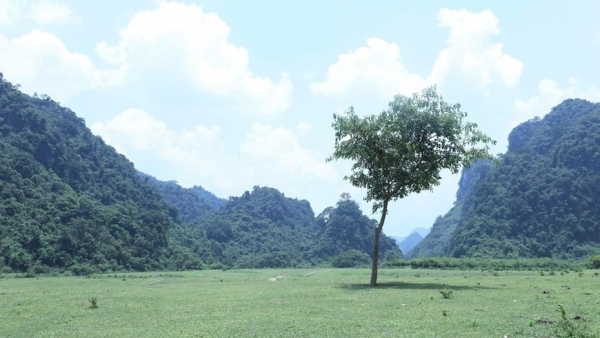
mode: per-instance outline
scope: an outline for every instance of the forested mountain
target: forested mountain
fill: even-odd
[[[69,270],[79,274],[101,271],[168,269],[196,269],[208,266],[267,267],[286,267],[328,262],[337,253],[357,249],[367,254],[371,252],[373,222],[361,213],[355,202],[345,201],[353,207],[332,208],[334,214],[345,216],[329,223],[317,222],[309,202],[288,198],[274,188],[257,187],[239,197],[220,199],[199,186],[186,189],[173,182],[162,182],[136,170],[133,164],[88,130],[83,119],[46,96],[27,96],[0,75],[0,270],[5,271],[24,271],[43,272],[52,269]],[[326,245],[332,245],[333,250],[326,250]]]
[[[132,163],[90,132],[83,120],[47,97],[29,97],[0,76],[0,258],[0,264],[16,270],[24,270],[34,267],[72,267],[84,269],[91,266],[107,269],[126,269],[143,270],[167,267],[169,251],[168,231],[177,212],[165,204],[157,190],[140,181]]]
[[[428,235],[411,250],[405,253],[407,257],[440,257],[449,255],[450,249],[450,245],[457,231],[457,228],[462,219],[462,212],[465,199],[468,195],[475,184],[480,180],[486,177],[489,172],[493,169],[494,165],[488,161],[478,161],[469,168],[463,169],[461,175],[454,205],[446,215],[437,217]]]
[[[354,200],[350,199],[349,195],[343,193],[342,197],[335,207],[326,208],[316,219],[317,234],[316,243],[313,248],[313,257],[316,259],[328,259],[350,250],[355,250],[372,254],[374,228],[377,226],[377,221],[369,218],[363,214],[358,205]],[[401,256],[401,252],[393,239],[383,234],[380,238],[379,247],[380,255],[385,258],[387,254],[392,254],[396,257]]]
[[[483,178],[474,184],[449,213],[437,221],[427,239],[421,243],[422,247],[433,242],[429,237],[442,231],[434,231],[443,225],[447,236],[431,247],[429,252],[421,248],[412,255],[426,256],[431,252],[458,257],[550,257],[558,258],[581,257],[600,251],[600,137],[600,104],[594,104],[584,100],[571,100],[563,101],[542,119],[536,118],[519,125],[510,133],[508,151],[500,158],[498,166],[494,168]]]
[[[423,240],[423,237],[417,232],[413,232],[410,234],[399,243],[399,246],[402,251],[402,252],[407,253],[411,251],[415,246]]]
[[[214,253],[214,257],[226,266],[257,267],[285,267],[308,263],[307,253],[313,243],[314,235],[314,214],[310,205],[307,201],[288,198],[274,188],[254,187],[251,192],[246,192],[240,197],[231,197],[226,205],[210,215],[202,221],[201,226],[205,229],[207,238]]]
[[[244,193],[241,197],[232,197],[226,205],[203,220],[200,227],[205,229],[209,245],[216,260],[225,265],[251,268],[274,267],[287,267],[317,264],[327,262],[342,253],[355,250],[367,253],[372,252],[373,232],[376,222],[363,215],[357,203],[350,199],[339,202],[335,208],[328,208],[316,218],[308,201],[288,198],[274,188],[254,187],[252,191]],[[394,250],[397,256],[402,255],[393,241],[384,235],[381,240],[380,248],[382,255]]]
[[[158,180],[152,176],[139,172],[140,178],[151,185],[156,188],[166,202],[175,207],[179,212],[179,216],[182,222],[190,224],[200,222],[204,217],[222,207],[226,204],[226,200],[218,198],[213,194],[205,190],[201,187],[196,186],[187,189],[182,187],[174,181],[170,181],[166,182]]]

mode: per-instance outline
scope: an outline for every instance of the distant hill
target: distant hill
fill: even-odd
[[[430,229],[421,227],[417,227],[410,232],[413,233],[417,233],[422,237],[424,238],[426,236],[430,233]]]
[[[214,261],[224,265],[248,268],[277,267],[290,267],[328,262],[340,253],[355,250],[370,254],[372,250],[374,221],[364,216],[355,201],[350,200],[338,202],[337,206],[328,208],[316,218],[308,202],[287,197],[276,189],[257,186],[239,197],[231,197],[227,204],[203,219],[199,226],[205,231]],[[391,251],[395,251],[397,255],[401,255],[392,240],[382,235],[380,252],[384,255]]]
[[[404,254],[408,256],[410,251],[419,243],[429,234],[430,230],[422,227],[418,227],[413,229],[409,235],[405,237],[397,237],[392,236],[391,238],[395,240],[395,242],[400,248]]]
[[[402,240],[399,244],[401,250],[405,253],[409,253],[417,244],[423,240],[423,237],[417,232],[412,232],[411,234]]]
[[[411,251],[406,253],[407,257],[411,258],[418,257],[439,257],[448,256],[450,252],[450,246],[459,225],[462,219],[462,211],[465,198],[471,191],[474,185],[480,180],[486,177],[490,170],[494,167],[493,163],[486,161],[478,161],[469,168],[463,169],[456,196],[456,200],[453,207],[442,217],[438,215],[430,231]]]
[[[138,172],[138,174],[143,181],[148,183],[157,189],[165,201],[176,208],[181,221],[185,223],[191,224],[200,222],[206,216],[224,206],[228,200],[218,198],[213,194],[205,190],[199,186],[195,186],[192,188],[183,188],[177,182],[173,181],[164,182],[144,173]]]
[[[362,213],[359,206],[354,200],[347,198],[341,198],[335,207],[326,208],[316,219],[317,236],[315,245],[312,250],[314,259],[318,261],[328,260],[344,252],[352,250],[356,250],[367,253],[372,257],[374,230],[378,223],[376,220],[370,219]],[[380,257],[385,258],[389,253],[399,258],[402,254],[392,238],[382,234],[380,238],[379,247]]]
[[[310,205],[307,201],[288,198],[275,189],[255,186],[251,192],[247,191],[241,197],[231,197],[227,204],[202,220],[200,225],[205,231],[216,260],[225,265],[251,268],[270,267],[288,267],[308,263],[307,253],[313,244],[315,232],[314,214]]]
[[[488,169],[478,168],[488,173],[479,176],[466,192],[457,194],[457,202],[454,208],[434,224],[431,234],[412,251],[413,256],[446,255],[457,257],[493,257],[497,258],[530,257],[545,257],[562,258],[581,257],[600,252],[600,189],[600,135],[600,105],[577,99],[570,99],[553,108],[543,119],[536,118],[521,124],[510,133],[508,152],[500,157],[498,166]]]
[[[193,191],[200,199],[204,200],[214,209],[218,209],[224,206],[227,202],[227,200],[216,196],[212,193],[206,190],[201,186],[194,186],[188,190]]]

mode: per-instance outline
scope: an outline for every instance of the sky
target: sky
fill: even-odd
[[[161,180],[174,180],[184,187],[200,185],[220,197],[238,196],[256,186],[274,187],[289,197],[308,200],[316,214],[336,203],[345,191],[358,201],[366,214],[379,218],[363,200],[367,192],[353,187],[342,178],[350,173],[350,161],[325,162],[334,147],[333,116],[353,107],[360,116],[380,113],[397,94],[410,95],[434,84],[448,103],[460,103],[469,121],[477,123],[482,131],[497,141],[492,153],[505,153],[508,134],[516,125],[536,116],[542,117],[567,97],[600,101],[600,1],[472,1],[246,0],[166,1],[144,0],[115,1],[0,0],[0,73],[28,94],[45,94],[82,117],[91,131],[132,161],[137,169]],[[453,205],[460,175],[443,172],[441,183],[430,192],[415,194],[392,203],[383,232],[395,236],[406,236],[416,227],[430,228],[437,216],[445,214]]]

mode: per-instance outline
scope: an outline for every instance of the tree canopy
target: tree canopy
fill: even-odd
[[[372,267],[371,285],[376,285],[378,256],[378,240],[387,215],[389,202],[403,198],[410,194],[432,189],[440,183],[440,170],[447,169],[456,174],[463,166],[468,166],[478,159],[494,159],[489,152],[489,144],[496,144],[493,140],[480,131],[475,123],[463,121],[467,114],[461,110],[460,104],[449,104],[438,94],[435,85],[411,96],[397,95],[389,104],[389,108],[379,114],[359,117],[352,107],[341,115],[334,114],[332,125],[335,131],[335,149],[328,161],[344,159],[353,161],[352,173],[344,178],[357,187],[366,188],[367,192],[365,200],[373,203],[373,212],[381,211],[381,219],[375,231]]]

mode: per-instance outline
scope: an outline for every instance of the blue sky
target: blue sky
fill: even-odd
[[[344,191],[360,202],[366,193],[349,185],[342,177],[349,172],[350,162],[325,163],[333,148],[332,115],[353,106],[359,114],[375,114],[384,109],[395,94],[409,95],[434,83],[450,103],[460,102],[469,119],[499,142],[492,151],[505,153],[508,133],[517,124],[535,116],[542,116],[563,99],[577,97],[600,102],[600,1],[357,1],[345,0],[317,1],[118,1],[0,0],[0,70],[8,81],[20,84],[25,92],[47,94],[84,118],[91,130],[133,161],[138,169],[164,180],[175,180],[184,186],[200,185],[222,197],[237,196],[256,185],[276,187],[290,197],[309,200],[316,214],[336,202]],[[387,234],[403,236],[416,227],[430,227],[437,216],[446,213],[453,204],[459,176],[444,173],[441,185],[432,191],[415,195],[393,203],[384,230]],[[361,201],[364,212],[370,213],[370,206]]]

